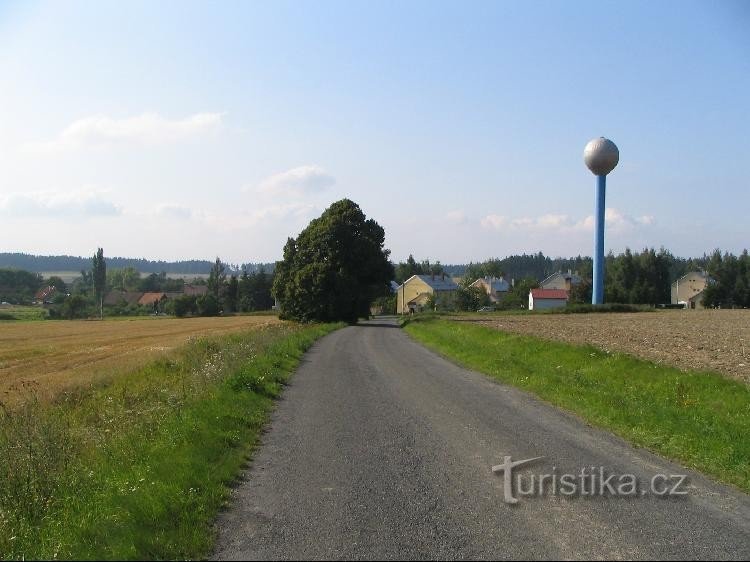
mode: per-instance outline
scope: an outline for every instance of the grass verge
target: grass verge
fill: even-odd
[[[169,559],[202,558],[209,554],[214,540],[212,522],[227,497],[228,487],[247,461],[278,394],[308,347],[317,339],[339,326],[282,324],[217,338],[195,340],[170,358],[155,361],[103,387],[64,395],[53,405],[30,400],[14,410],[0,408],[0,536],[0,559]]]
[[[487,327],[432,318],[415,318],[403,328],[417,341],[465,366],[530,392],[555,405],[576,413],[588,422],[612,431],[638,446],[642,446],[750,492],[750,387],[712,372],[687,372],[617,353],[607,353],[590,346],[576,346],[498,331]]]

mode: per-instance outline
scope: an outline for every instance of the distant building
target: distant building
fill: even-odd
[[[671,287],[671,304],[683,304],[685,308],[696,309],[703,309],[703,292],[706,287],[708,278],[706,273],[701,271],[694,271],[686,274],[681,277],[674,282]]]
[[[549,276],[540,283],[540,288],[545,289],[555,289],[569,291],[573,288],[572,287],[581,283],[582,279],[577,272],[573,272],[569,270],[565,273],[559,271],[556,273]]]
[[[200,296],[204,295],[208,293],[208,285],[204,285],[184,284],[184,294],[190,296]]]
[[[488,295],[491,302],[496,303],[502,300],[507,294],[510,289],[510,286],[508,282],[502,278],[492,277],[487,276],[476,280],[469,286],[479,288],[485,292]]]
[[[147,292],[142,295],[138,301],[138,304],[142,306],[148,306],[153,307],[154,310],[157,310],[160,305],[162,301],[167,299],[167,294],[163,292]]]
[[[447,275],[443,274],[440,275],[415,275],[406,280],[403,284],[398,287],[397,294],[397,312],[400,314],[406,314],[423,310],[430,296],[433,294],[438,305],[449,300],[455,293],[459,286]]]
[[[48,286],[41,289],[35,294],[35,300],[40,303],[49,303],[52,299],[58,292],[57,287],[53,286]]]
[[[531,289],[529,295],[528,310],[539,310],[563,307],[568,303],[568,292],[563,289]]]
[[[143,292],[138,291],[131,291],[111,290],[104,297],[103,306],[132,305],[136,305],[143,294]]]

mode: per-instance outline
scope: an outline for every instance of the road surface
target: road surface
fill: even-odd
[[[613,558],[660,559],[750,558],[750,497],[636,448],[520,391],[461,368],[418,345],[387,319],[344,328],[325,337],[309,351],[283,397],[244,480],[233,491],[231,507],[219,517],[216,559],[525,559]],[[506,503],[504,473],[493,473],[492,467],[503,463],[508,455],[513,461],[545,457],[515,470],[528,483],[533,474],[580,475],[582,470],[603,467],[607,475],[634,475],[646,492],[654,474],[688,474],[687,495],[664,498],[653,494],[630,496],[591,496],[579,487],[573,497],[550,491],[532,498],[511,491],[518,504]]]

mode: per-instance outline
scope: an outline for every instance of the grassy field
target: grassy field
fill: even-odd
[[[0,305],[0,326],[2,326],[5,321],[35,321],[47,318],[47,311],[43,308],[39,306],[4,305],[3,305]]]
[[[157,317],[136,317],[96,321],[0,322],[0,401],[10,403],[26,398],[32,392],[41,400],[52,399],[64,392],[85,386],[102,384],[168,353],[198,336],[219,335],[279,323],[276,317],[260,315],[185,319]]]
[[[277,323],[256,324],[242,332],[197,339],[180,348],[96,387],[66,393],[49,403],[27,400],[11,411],[0,407],[0,534],[0,559],[204,559],[210,552],[214,538],[213,520],[228,496],[228,486],[235,479],[253,449],[277,394],[307,348],[318,338],[338,326]],[[152,325],[165,330],[184,324],[153,320]]]
[[[477,324],[432,318],[414,319],[405,325],[405,330],[416,340],[467,367],[484,373],[498,380],[524,389],[555,405],[576,413],[588,422],[613,431],[636,445],[645,447],[750,492],[750,389],[746,384],[712,372],[685,371],[639,359],[625,354],[605,351],[589,346],[547,341],[533,336],[513,334]]]

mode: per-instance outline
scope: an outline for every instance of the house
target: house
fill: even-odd
[[[531,289],[529,295],[528,310],[539,310],[563,307],[568,303],[568,291],[561,289]]]
[[[162,302],[162,301],[167,299],[167,294],[163,292],[146,292],[138,299],[138,304],[142,306],[150,306],[156,311]]]
[[[701,271],[694,271],[686,274],[681,277],[674,282],[671,287],[671,304],[683,304],[685,308],[694,309],[703,309],[703,292],[707,285],[707,281],[708,277],[706,273]]]
[[[442,274],[440,275],[414,275],[408,279],[398,287],[397,298],[397,313],[404,314],[420,311],[424,308],[431,296],[434,296],[436,303],[440,304],[446,302],[452,298],[459,286],[448,276]]]
[[[40,303],[44,303],[47,304],[51,302],[52,298],[56,295],[57,291],[57,287],[53,286],[48,286],[41,289],[35,294],[35,300]]]
[[[189,296],[202,296],[208,293],[208,285],[203,285],[185,284],[184,287],[183,294]]]
[[[572,287],[581,283],[582,279],[577,272],[573,272],[569,270],[565,273],[559,271],[549,276],[540,283],[540,289],[553,289],[570,291]]]
[[[103,300],[103,306],[132,305],[136,305],[143,294],[143,292],[136,291],[112,290],[106,294]]]
[[[509,292],[510,286],[508,282],[502,278],[492,277],[484,277],[478,279],[469,285],[472,287],[476,287],[481,289],[488,295],[491,302],[496,303],[502,300],[504,296]]]

